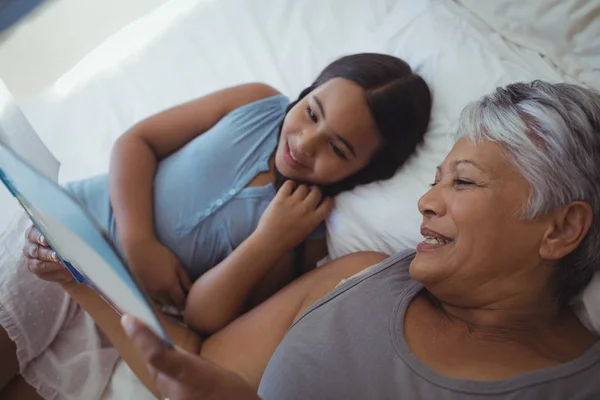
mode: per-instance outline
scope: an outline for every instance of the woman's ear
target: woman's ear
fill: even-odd
[[[558,260],[572,252],[577,248],[585,237],[589,230],[593,219],[593,210],[589,203],[581,201],[576,201],[555,212],[550,221],[552,222],[543,239],[540,248],[540,258],[547,260]]]

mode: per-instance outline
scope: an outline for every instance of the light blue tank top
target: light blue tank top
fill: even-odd
[[[155,229],[158,239],[178,256],[194,280],[224,259],[254,231],[262,214],[276,193],[274,184],[258,187],[245,187],[259,174],[269,170],[268,162],[277,145],[279,127],[289,103],[288,97],[280,95],[258,101],[241,107],[228,114],[212,128],[196,138],[174,154],[159,163],[154,184]],[[67,189],[83,204],[107,231],[110,239],[123,255],[118,243],[114,219],[108,195],[108,177],[104,175],[67,185]],[[310,237],[323,237],[323,226]]]

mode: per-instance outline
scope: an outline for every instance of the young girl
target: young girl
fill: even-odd
[[[391,56],[376,54],[358,54],[341,58],[329,65],[309,87],[291,104],[273,88],[260,84],[250,84],[223,90],[166,111],[141,122],[124,135],[115,145],[109,175],[71,184],[67,188],[103,225],[141,283],[159,303],[185,309],[185,320],[192,329],[204,334],[214,333],[276,292],[294,278],[312,269],[326,253],[322,224],[331,208],[331,196],[360,184],[388,178],[407,160],[422,140],[428,124],[431,105],[430,93],[424,81],[403,61]],[[50,249],[34,244],[44,242],[33,228],[28,234],[30,241],[25,249],[30,269],[44,279],[67,278],[66,273],[55,264]]]

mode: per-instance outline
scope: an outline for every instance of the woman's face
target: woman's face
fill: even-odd
[[[419,244],[416,256],[410,268],[411,276],[429,287],[441,284],[454,283],[446,286],[456,288],[474,288],[498,292],[504,288],[510,288],[519,277],[527,276],[528,271],[541,265],[540,246],[545,233],[549,228],[549,221],[546,217],[533,220],[524,220],[521,216],[530,194],[530,186],[523,176],[507,161],[500,145],[486,140],[475,145],[464,138],[458,141],[437,171],[434,185],[419,201],[418,206],[423,217],[422,230],[424,241]]]
[[[276,167],[282,175],[290,179],[322,185],[326,185],[338,182],[354,174],[366,166],[382,143],[374,121],[365,99],[363,89],[351,81],[340,78],[334,78],[321,85],[296,104],[288,113],[284,121],[275,158]]]

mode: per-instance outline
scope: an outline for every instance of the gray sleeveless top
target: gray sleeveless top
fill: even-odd
[[[502,381],[484,382],[449,378],[435,372],[424,364],[412,353],[404,339],[403,330],[404,315],[409,303],[423,287],[409,277],[408,269],[414,253],[405,251],[391,257],[363,274],[349,279],[311,307],[290,329],[268,364],[259,388],[259,394],[264,400],[351,399],[443,399],[447,400],[460,399],[600,399],[600,341],[577,359],[556,367],[520,375]]]

